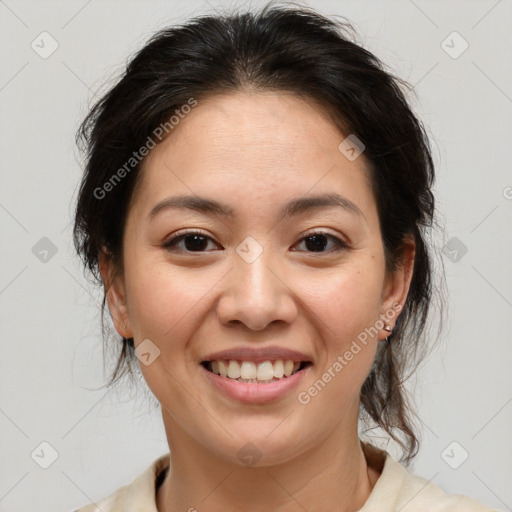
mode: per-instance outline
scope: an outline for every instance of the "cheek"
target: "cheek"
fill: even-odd
[[[380,298],[382,291],[382,275],[377,264],[373,265],[364,265],[362,259],[357,263],[340,269],[336,272],[312,284],[308,291],[310,299],[309,304],[314,314],[319,317],[326,333],[326,339],[332,339],[335,346],[341,348],[361,332],[375,324],[379,317],[380,307]]]
[[[201,301],[215,283],[212,275],[203,272],[199,269],[173,268],[169,265],[165,266],[159,263],[147,263],[132,267],[126,277],[129,313],[136,342],[146,338],[154,338],[170,347],[176,344],[171,341],[185,339],[183,330],[193,324],[192,318],[201,312]]]
[[[172,404],[172,410],[181,410],[185,411],[190,409],[190,391],[184,392],[192,355],[186,348],[197,327],[204,319],[204,298],[215,283],[215,279],[197,269],[173,268],[168,264],[164,264],[160,261],[145,261],[141,260],[140,264],[131,266],[130,270],[126,272],[126,286],[128,298],[128,307],[136,348],[143,340],[150,339],[159,349],[158,357],[149,365],[139,364],[141,371],[148,386],[161,404]]]
[[[383,274],[374,258],[361,255],[350,263],[340,268],[333,274],[315,282],[309,289],[309,305],[319,331],[319,336],[322,341],[318,355],[320,370],[322,374],[316,390],[310,390],[313,394],[318,392],[319,397],[314,407],[318,407],[318,414],[329,403],[333,403],[342,408],[349,407],[349,403],[358,399],[360,388],[368,375],[373,363],[377,346],[378,332],[374,327],[379,317]],[[330,411],[329,415],[337,416],[337,412]]]
[[[342,412],[353,411],[358,414],[360,390],[370,371],[374,360],[377,346],[377,332],[370,332],[378,317],[380,291],[377,274],[370,277],[371,272],[348,272],[335,278],[329,279],[315,287],[317,300],[313,294],[310,302],[322,342],[322,346],[318,346],[318,377],[309,388],[302,389],[299,398],[300,404],[307,404],[311,418],[322,417],[326,425],[338,423]]]

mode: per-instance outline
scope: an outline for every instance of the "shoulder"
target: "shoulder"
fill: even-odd
[[[157,512],[156,503],[156,483],[159,477],[169,466],[170,454],[168,453],[154,460],[141,474],[130,483],[121,487],[106,497],[96,502],[93,502],[78,509],[72,512],[134,512],[142,510],[146,512]]]
[[[102,499],[99,501],[91,503],[73,511],[74,512],[119,512],[124,510],[123,505],[126,501],[126,495],[129,485],[127,485],[118,489],[107,497]]]
[[[496,510],[466,496],[455,494],[448,494],[432,482],[410,472],[399,463],[393,459],[389,453],[383,451],[384,461],[382,471],[367,501],[360,512],[389,512],[397,510],[404,512],[497,512]]]
[[[456,494],[448,494],[441,488],[435,484],[417,475],[406,471],[406,473],[398,503],[398,509],[402,509],[403,512],[418,512],[422,511],[435,512],[497,512],[496,510],[481,503],[467,496]]]

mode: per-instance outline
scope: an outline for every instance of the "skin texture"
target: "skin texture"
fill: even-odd
[[[237,510],[252,511],[270,510],[353,511],[364,505],[378,476],[366,463],[358,438],[359,392],[374,359],[378,341],[389,334],[382,329],[307,405],[299,403],[297,393],[308,389],[347,350],[358,335],[398,305],[404,305],[410,283],[415,244],[409,240],[404,247],[404,264],[393,274],[387,275],[375,198],[370,187],[364,154],[351,162],[337,148],[345,137],[317,104],[289,94],[245,91],[203,99],[148,156],[129,209],[124,238],[124,274],[112,279],[112,264],[104,254],[100,260],[109,306],[119,335],[133,337],[136,345],[149,338],[161,352],[149,366],[140,365],[146,382],[161,404],[164,424],[172,455],[170,472],[157,494],[158,511],[197,509],[203,511]],[[271,345],[291,348],[307,354],[313,364],[298,388],[272,404],[242,404],[221,394],[209,383],[199,365],[208,353],[234,347]],[[167,209],[148,221],[149,210],[162,199],[182,194],[206,197],[229,205],[235,212],[232,218],[184,209]],[[290,199],[333,191],[353,201],[364,214],[359,216],[338,206],[320,208],[287,218],[278,213]],[[162,248],[163,243],[184,229],[200,229],[207,237],[203,252],[190,251],[184,240],[172,249]],[[333,238],[324,239],[324,252],[315,252],[305,241],[313,227],[350,245],[337,251]],[[264,251],[252,264],[241,258],[235,249],[250,235]],[[256,446],[261,458],[254,467],[246,467],[236,454],[249,442]],[[397,316],[386,323],[393,327]]]

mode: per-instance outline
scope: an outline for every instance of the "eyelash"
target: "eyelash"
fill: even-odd
[[[313,254],[320,253],[330,253],[348,249],[349,245],[332,234],[319,230],[315,230],[308,233],[300,239],[297,243],[302,242],[308,238],[317,235],[321,235],[334,240],[335,248],[327,251],[305,251]],[[214,240],[210,236],[200,230],[193,230],[180,233],[162,244],[162,248],[171,251],[177,251],[174,249],[175,245],[189,236],[199,235],[210,240]],[[209,251],[191,251],[183,250],[183,252],[190,254],[194,253],[201,254]]]

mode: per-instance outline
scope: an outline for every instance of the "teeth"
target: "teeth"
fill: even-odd
[[[255,363],[248,361],[243,361],[240,367],[240,377],[243,379],[253,379],[257,378],[257,369]]]
[[[219,374],[223,377],[227,377],[228,375],[227,365],[226,365],[225,361],[221,360],[219,360],[218,363]],[[213,361],[212,363],[212,372],[213,370]]]
[[[266,361],[258,364],[257,371],[257,379],[261,381],[273,380],[274,376],[274,370],[272,362],[268,361]]]
[[[232,379],[236,379],[241,377],[241,369],[239,363],[236,361],[230,360],[229,362],[227,376]]]
[[[284,375],[284,365],[282,360],[277,360],[274,364],[274,377],[277,378],[282,378]]]
[[[214,373],[223,377],[227,377],[234,380],[256,382],[266,382],[287,377],[297,372],[300,366],[300,362],[295,362],[291,360],[277,360],[273,362],[269,360],[258,363],[257,365],[251,361],[243,361],[231,360],[227,361],[223,360],[210,361],[209,369]]]

